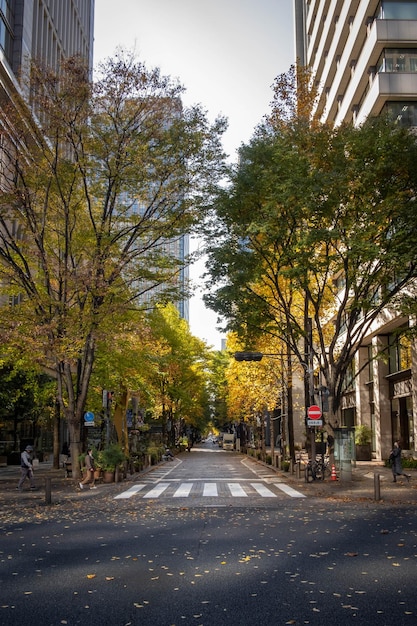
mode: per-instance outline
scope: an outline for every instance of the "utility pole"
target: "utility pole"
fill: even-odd
[[[306,339],[305,343],[306,357],[306,413],[306,421],[307,419],[308,407],[313,406],[315,402],[314,397],[314,381],[312,332],[312,318],[308,316],[308,312],[306,308],[306,317],[305,321],[306,325]],[[315,427],[310,427],[311,460],[315,462],[316,456],[315,433]]]

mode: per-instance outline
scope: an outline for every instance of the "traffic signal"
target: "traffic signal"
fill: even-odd
[[[236,352],[234,355],[235,360],[238,361],[261,361],[262,357],[263,357],[263,353],[259,352]]]
[[[102,402],[103,408],[108,408],[111,404],[114,398],[114,391],[110,391],[103,389],[102,394]]]

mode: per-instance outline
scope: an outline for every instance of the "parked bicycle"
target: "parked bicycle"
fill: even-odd
[[[312,482],[316,480],[323,480],[331,475],[331,471],[329,463],[329,458],[319,456],[315,460],[309,459],[305,469],[305,478],[306,482]]]

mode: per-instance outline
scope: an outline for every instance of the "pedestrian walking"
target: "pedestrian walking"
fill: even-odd
[[[402,454],[401,446],[399,441],[395,441],[393,448],[390,454],[389,461],[390,459],[392,469],[393,477],[393,482],[396,482],[397,476],[401,476],[401,475],[406,477],[407,481],[409,481],[411,477],[409,474],[404,473],[402,466],[401,454]]]
[[[79,484],[80,488],[83,489],[85,485],[91,483],[90,489],[96,489],[95,482],[95,478],[94,474],[95,470],[95,462],[93,457],[92,448],[88,448],[87,453],[85,458],[86,474],[85,478]]]
[[[18,484],[17,488],[20,492],[27,477],[30,482],[30,489],[36,489],[34,481],[33,466],[32,461],[33,447],[28,444],[25,449],[21,454],[21,477]]]

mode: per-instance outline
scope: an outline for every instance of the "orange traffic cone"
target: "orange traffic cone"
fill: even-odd
[[[337,479],[336,469],[334,463],[332,466],[331,475],[331,479],[332,481],[336,481]]]

